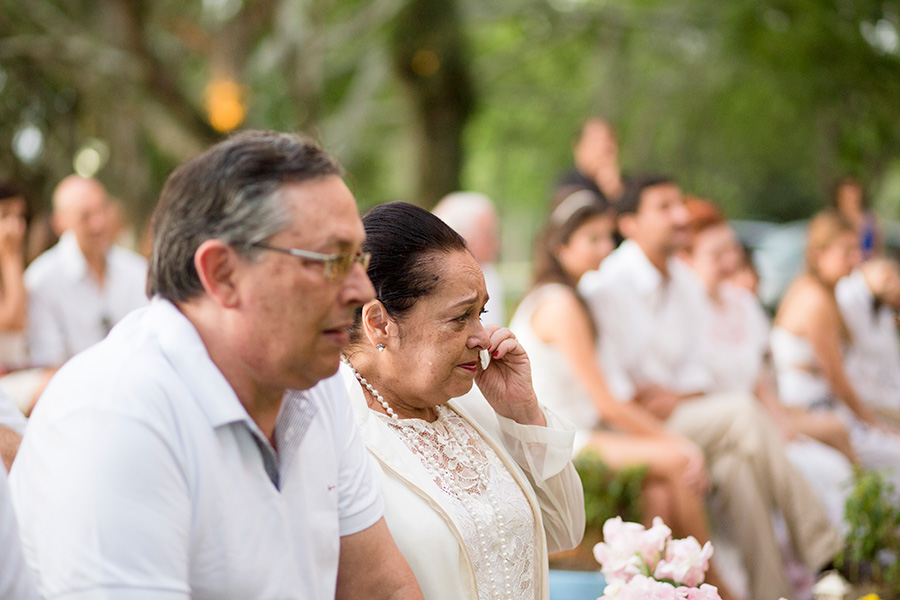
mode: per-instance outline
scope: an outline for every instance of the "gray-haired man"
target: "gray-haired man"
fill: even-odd
[[[310,141],[294,135],[248,131],[219,144],[175,171],[165,185],[154,220],[154,246],[148,280],[151,306],[131,314],[104,341],[67,362],[50,384],[33,416],[11,475],[13,498],[21,526],[24,550],[45,598],[109,598],[238,599],[421,598],[418,586],[384,525],[379,487],[339,385],[320,381],[335,373],[355,308],[373,297],[361,248],[365,236],[353,197],[341,179],[339,166]]]

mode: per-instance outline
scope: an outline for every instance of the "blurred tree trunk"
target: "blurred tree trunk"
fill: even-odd
[[[463,155],[463,132],[474,105],[475,99],[460,17],[456,0],[411,0],[395,18],[391,39],[391,50],[395,69],[404,85],[409,100],[415,113],[417,126],[416,139],[419,160],[415,202],[430,208],[444,195],[459,189]]]

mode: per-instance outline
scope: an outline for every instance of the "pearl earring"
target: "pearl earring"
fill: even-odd
[[[377,351],[382,352],[384,352],[386,348],[386,345],[382,343],[378,344],[376,346]]]

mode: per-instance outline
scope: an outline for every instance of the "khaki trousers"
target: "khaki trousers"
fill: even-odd
[[[789,582],[771,521],[773,509],[781,512],[787,525],[797,558],[814,573],[831,560],[843,543],[831,524],[820,502],[788,460],[776,429],[755,398],[746,394],[716,394],[682,402],[667,421],[667,428],[692,440],[704,449],[713,489],[734,532],[748,572],[751,599],[774,600],[780,597],[791,598],[795,593]]]

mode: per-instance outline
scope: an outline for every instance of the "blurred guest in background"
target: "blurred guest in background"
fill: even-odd
[[[585,274],[579,285],[600,331],[600,354],[608,385],[616,397],[637,403],[664,422],[668,430],[687,437],[703,448],[717,501],[721,503],[723,518],[731,526],[749,575],[750,595],[755,598],[788,597],[794,593],[783,564],[770,516],[774,509],[782,513],[799,559],[813,573],[832,559],[842,543],[819,501],[788,460],[782,443],[763,408],[746,392],[727,399],[713,392],[715,380],[708,358],[708,340],[699,325],[705,322],[705,292],[687,266],[677,256],[689,239],[689,218],[679,186],[669,177],[645,176],[631,178],[616,205],[620,230],[628,239],[604,261],[599,270]]]
[[[26,228],[26,213],[27,207],[24,195],[10,184],[0,184],[0,369],[7,371],[27,365],[28,361],[25,337],[27,298],[23,277],[24,269],[24,247]]]
[[[500,245],[499,220],[494,204],[488,196],[475,192],[455,192],[443,198],[431,211],[465,239],[467,247],[482,268],[489,297],[482,319],[482,323],[503,326],[507,324],[503,283],[495,265],[499,255]]]
[[[846,353],[845,367],[851,383],[858,396],[878,414],[900,425],[900,335],[898,331],[896,318],[900,305],[900,267],[895,260],[876,257],[865,262],[851,274],[838,282],[835,292],[843,320],[847,327],[850,343]]]
[[[610,123],[598,117],[591,117],[585,121],[573,147],[575,169],[563,175],[557,183],[556,188],[577,187],[589,189],[611,204],[615,203],[622,193],[623,185],[618,156],[618,142],[615,130]]]
[[[699,198],[689,198],[685,204],[690,216],[691,237],[682,256],[703,284],[707,299],[705,328],[709,343],[709,364],[714,377],[712,391],[723,394],[734,392],[754,395],[768,409],[769,415],[782,432],[789,458],[821,500],[836,528],[843,525],[844,506],[852,477],[851,460],[855,459],[846,428],[837,416],[825,413],[809,414],[804,411],[789,411],[779,400],[770,361],[769,344],[770,323],[754,293],[729,283],[742,259],[742,251],[733,230],[715,205]],[[834,443],[841,442],[840,451],[807,436],[827,432]]]
[[[832,206],[844,216],[854,228],[858,238],[859,247],[862,253],[862,258],[867,259],[881,252],[883,248],[883,238],[876,215],[870,209],[862,185],[858,180],[852,177],[847,177],[838,181],[833,190],[831,200]]]
[[[647,474],[644,484],[644,521],[649,525],[654,516],[659,516],[680,536],[692,535],[704,544],[709,538],[705,501],[708,481],[702,449],[689,440],[666,430],[664,423],[637,404],[620,401],[609,392],[597,358],[597,332],[587,307],[576,286],[582,275],[599,267],[603,259],[612,251],[616,217],[601,198],[589,190],[575,187],[557,191],[548,221],[535,246],[535,267],[533,287],[516,311],[510,326],[531,357],[534,386],[539,398],[556,412],[575,423],[578,430],[575,449],[594,448],[613,470],[638,465],[647,465]],[[720,595],[726,599],[734,597],[713,566],[708,573],[708,582],[718,587]]]
[[[32,362],[39,366],[58,366],[74,355],[104,338],[113,325],[133,309],[146,305],[145,285],[147,261],[135,253],[113,245],[115,224],[106,191],[97,180],[72,175],[62,180],[53,194],[53,225],[61,237],[57,244],[34,261],[25,272],[25,282],[29,295],[28,344]]]
[[[810,413],[817,411],[832,411],[840,417],[849,431],[853,449],[862,466],[885,471],[896,483],[900,485],[900,437],[862,400],[848,376],[844,361],[845,349],[851,342],[851,334],[840,312],[835,294],[835,287],[841,279],[849,275],[859,263],[860,254],[855,227],[837,211],[829,210],[818,214],[810,222],[807,234],[806,271],[795,280],[781,301],[771,335],[771,347],[778,380],[779,395],[785,404]]]
[[[26,337],[26,325],[27,295],[23,275],[28,206],[24,194],[14,186],[0,183],[0,375],[0,389],[11,397],[22,414],[28,415],[40,393],[53,373],[52,369],[29,368],[31,363],[29,358]]]

